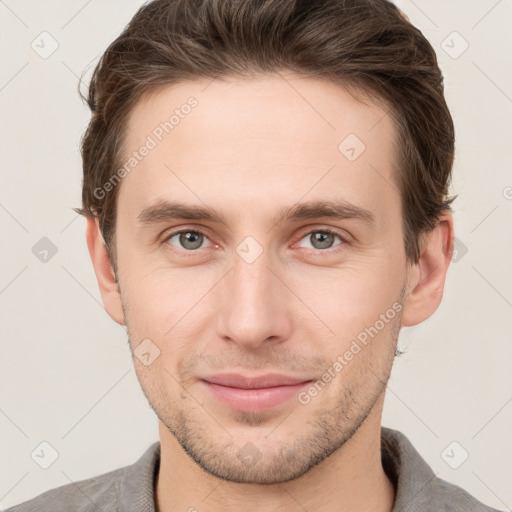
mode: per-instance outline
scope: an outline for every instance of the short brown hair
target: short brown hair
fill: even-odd
[[[448,197],[454,154],[454,125],[444,97],[443,77],[433,48],[423,35],[394,4],[386,0],[154,0],[142,6],[123,31],[106,49],[93,73],[86,100],[93,114],[81,141],[83,168],[82,208],[75,210],[89,217],[96,216],[115,269],[115,234],[117,186],[100,198],[94,193],[111,179],[122,164],[122,151],[128,116],[141,97],[162,87],[188,79],[231,76],[252,77],[285,69],[310,77],[326,79],[385,102],[395,125],[397,141],[396,181],[401,194],[405,252],[409,261],[417,263],[419,256],[418,235],[435,227],[443,210],[450,210],[453,198]]]

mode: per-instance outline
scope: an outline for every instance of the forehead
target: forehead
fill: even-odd
[[[296,201],[306,194],[312,199],[337,191],[349,201],[385,207],[386,200],[399,201],[394,179],[395,132],[392,120],[383,105],[358,94],[357,99],[347,90],[328,81],[303,77],[289,73],[252,79],[238,78],[188,81],[166,86],[142,98],[132,110],[127,125],[124,161],[128,161],[133,152],[138,153],[137,161],[127,174],[119,191],[121,203],[129,197],[129,207],[178,193],[194,200],[202,199],[239,202],[241,206],[253,203],[267,209],[276,200],[279,206]]]
[[[161,123],[171,120],[172,129],[177,137],[185,130],[184,125],[191,125],[198,136],[207,135],[209,139],[215,138],[222,139],[225,130],[242,127],[244,131],[228,133],[231,139],[238,137],[245,139],[247,135],[266,137],[273,131],[279,133],[278,143],[302,141],[311,143],[318,139],[329,144],[331,137],[335,143],[346,130],[353,130],[362,139],[369,139],[368,134],[380,123],[380,132],[392,127],[384,102],[369,97],[359,89],[356,96],[346,88],[329,81],[283,73],[254,79],[229,77],[211,80],[203,79],[191,80],[161,87],[143,96],[133,108],[127,123],[127,143],[136,143],[139,136],[158,131],[155,121]],[[180,122],[189,117],[187,124]],[[187,107],[192,101],[196,106]],[[168,134],[164,129],[163,137]]]

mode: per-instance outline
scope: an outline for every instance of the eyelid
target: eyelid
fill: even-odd
[[[345,231],[338,228],[332,226],[320,225],[312,225],[305,227],[301,234],[298,238],[299,239],[303,238],[305,235],[310,234],[314,232],[328,232],[340,237],[340,239],[348,242],[350,236]]]

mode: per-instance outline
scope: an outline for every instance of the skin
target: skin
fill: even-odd
[[[148,366],[134,356],[136,373],[146,397],[159,418],[161,461],[155,492],[158,511],[183,510],[220,511],[245,509],[247,503],[260,511],[391,511],[395,489],[381,466],[380,426],[384,398],[400,327],[415,325],[430,317],[439,305],[453,248],[453,219],[449,212],[442,215],[438,227],[420,238],[421,259],[415,264],[407,262],[404,249],[400,198],[394,175],[395,129],[383,106],[369,98],[363,104],[345,90],[329,82],[283,73],[259,78],[182,82],[140,100],[131,113],[126,142],[127,154],[141,146],[154,128],[193,95],[199,103],[118,185],[116,238],[117,282],[96,221],[88,219],[87,240],[105,308],[114,321],[127,326],[132,351],[147,338],[160,350],[158,357]],[[273,372],[319,380],[358,335],[374,323],[395,304],[402,308],[307,405],[293,399],[263,412],[238,412],[217,401],[199,379],[204,375],[231,371],[253,376]],[[273,218],[282,208],[313,200],[346,201],[371,212],[376,220],[320,218],[274,223]],[[137,219],[142,210],[160,200],[178,200],[190,205],[209,206],[224,216],[226,224],[200,220],[166,219],[144,225]],[[367,147],[352,163],[337,148],[349,133],[356,134]],[[249,264],[235,249],[248,235],[256,240],[263,252]],[[172,229],[199,230],[206,235],[195,245],[171,234]],[[313,238],[328,227],[345,239],[329,236],[322,247]],[[242,456],[249,448],[254,458],[248,462]]]

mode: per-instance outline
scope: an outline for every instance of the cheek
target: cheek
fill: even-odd
[[[297,294],[316,316],[335,333],[334,337],[339,341],[354,337],[365,328],[373,326],[383,313],[397,305],[405,276],[403,268],[396,262],[396,258],[385,257],[381,253],[377,256],[361,258],[357,263],[350,263],[335,269],[321,269],[312,267],[306,271],[290,275],[291,289],[298,290]]]
[[[143,337],[153,336],[155,339],[162,340],[175,336],[177,332],[185,330],[196,324],[194,320],[201,308],[197,307],[213,288],[216,281],[216,277],[211,270],[205,267],[172,268],[168,266],[160,265],[150,268],[134,257],[125,259],[124,263],[123,272],[120,276],[120,282],[123,301],[127,307],[131,331]]]

